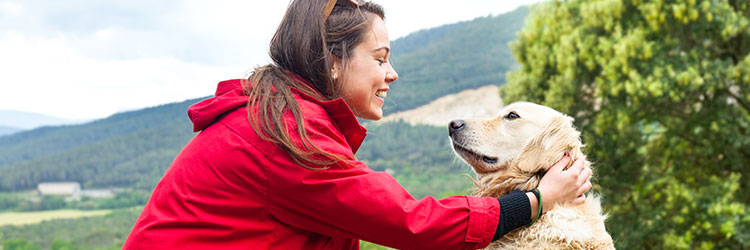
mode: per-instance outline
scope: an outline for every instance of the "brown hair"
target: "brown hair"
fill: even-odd
[[[245,92],[249,97],[247,108],[249,122],[257,134],[263,139],[274,142],[286,150],[292,157],[294,161],[305,168],[318,170],[327,169],[329,165],[344,161],[344,157],[324,151],[312,144],[307,135],[299,106],[293,96],[289,87],[293,87],[310,96],[323,101],[332,100],[340,97],[340,87],[331,75],[332,56],[340,58],[345,68],[356,46],[362,43],[371,26],[367,13],[376,15],[384,20],[384,12],[381,6],[368,2],[356,5],[347,1],[339,1],[328,18],[324,22],[324,10],[327,0],[294,0],[290,4],[270,44],[270,55],[273,63],[255,69],[248,79],[249,84],[245,86]],[[292,113],[297,126],[296,131],[301,139],[303,145],[295,145],[288,133],[283,114],[288,109]],[[312,84],[312,86],[292,80],[291,72]],[[306,163],[323,166],[319,168],[310,167]]]

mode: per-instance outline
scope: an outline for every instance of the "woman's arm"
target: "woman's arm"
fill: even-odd
[[[362,239],[383,245],[400,249],[476,249],[488,245],[496,231],[500,209],[497,198],[456,196],[438,200],[432,197],[416,200],[391,176],[386,173],[375,172],[353,158],[351,150],[339,132],[335,130],[325,129],[330,127],[325,120],[314,118],[307,118],[305,122],[309,138],[317,146],[326,151],[350,157],[351,163],[347,168],[332,168],[328,170],[311,170],[300,167],[286,154],[279,153],[268,159],[270,163],[267,170],[267,190],[261,191],[266,193],[269,210],[277,220],[297,228],[333,237]]]
[[[308,135],[314,144],[329,152],[349,157],[352,163],[346,168],[335,168],[317,171],[300,167],[285,154],[277,154],[268,170],[268,187],[267,198],[273,215],[281,221],[299,228],[334,237],[357,238],[400,249],[472,249],[486,247],[492,239],[521,226],[528,225],[538,209],[536,197],[531,198],[524,193],[499,198],[458,196],[437,200],[429,196],[417,201],[390,175],[374,171],[355,159],[343,136],[337,130],[331,130],[327,120],[308,117],[306,124]],[[580,195],[584,190],[579,187],[571,188],[578,179],[589,179],[583,172],[583,162],[574,164],[569,170],[562,170],[570,159],[566,157],[549,170],[540,183],[545,211],[551,209],[554,203],[567,201]]]

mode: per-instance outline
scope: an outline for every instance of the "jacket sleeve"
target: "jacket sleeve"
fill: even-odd
[[[274,217],[283,222],[298,228],[334,237],[362,239],[383,245],[400,249],[474,249],[488,246],[498,226],[499,204],[497,198],[457,196],[437,200],[431,196],[416,201],[390,174],[372,171],[363,163],[355,159],[352,151],[341,133],[326,119],[305,119],[306,130],[312,143],[324,150],[341,155],[352,161],[345,167],[337,167],[326,170],[309,170],[298,165],[284,152],[273,154],[268,158],[272,163],[267,172],[268,189],[267,196],[268,205]],[[292,136],[299,140],[294,132],[290,131]]]

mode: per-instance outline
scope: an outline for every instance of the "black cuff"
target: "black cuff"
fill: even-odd
[[[531,205],[525,191],[516,190],[502,197],[498,198],[500,205],[500,216],[496,232],[492,240],[494,241],[499,239],[504,235],[522,226],[528,225],[531,221]]]

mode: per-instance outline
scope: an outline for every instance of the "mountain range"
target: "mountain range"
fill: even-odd
[[[83,123],[86,120],[73,120],[36,113],[13,110],[0,110],[0,135],[3,135],[4,127],[9,129],[5,131],[11,131],[15,130],[17,131],[37,128],[43,126],[54,126],[59,125]]]
[[[0,193],[33,189],[40,181],[79,181],[84,188],[109,187],[120,187],[151,190],[180,150],[194,135],[186,114],[186,108],[204,98],[200,98],[133,111],[120,113],[106,118],[83,124],[39,128],[0,137]],[[489,85],[502,85],[505,73],[516,65],[507,45],[521,28],[528,9],[524,7],[503,15],[483,17],[473,20],[421,31],[392,42],[393,54],[392,60],[401,77],[391,88],[386,104],[386,113],[412,110],[448,95]],[[411,191],[408,183],[419,183],[414,189],[424,188],[423,193],[455,190],[459,187],[465,188],[465,184],[447,185],[442,176],[453,176],[462,171],[447,144],[445,128],[402,123],[367,124],[369,135],[357,156],[374,169],[394,172],[397,179]],[[497,96],[497,89],[480,90]],[[471,183],[462,179],[461,183]]]
[[[15,127],[0,125],[0,136],[4,135],[11,134],[24,130],[25,129]]]

